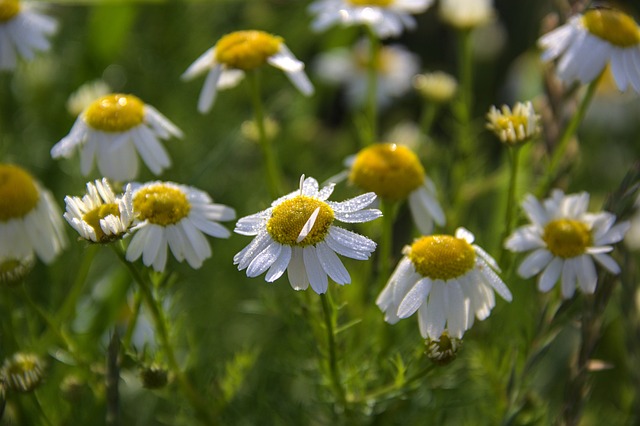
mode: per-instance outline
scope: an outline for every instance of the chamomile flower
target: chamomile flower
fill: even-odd
[[[310,5],[309,10],[315,17],[311,27],[315,31],[323,31],[337,24],[344,26],[367,25],[381,38],[399,36],[405,28],[412,29],[416,26],[415,19],[410,15],[422,13],[427,10],[433,2],[432,0],[318,0]]]
[[[353,49],[340,48],[321,54],[315,63],[314,68],[320,79],[333,84],[340,84],[345,87],[348,102],[354,107],[363,105],[367,98],[369,63],[369,44],[364,40],[355,45]],[[377,76],[377,104],[384,107],[389,104],[393,98],[400,97],[411,89],[411,77],[419,71],[419,58],[400,45],[387,45],[381,47],[375,67]]]
[[[218,238],[229,238],[230,232],[217,222],[235,219],[235,212],[232,208],[219,204],[214,204],[207,193],[192,187],[169,182],[156,181],[144,184],[132,184],[133,194],[133,208],[137,222],[134,233],[126,253],[126,259],[131,262],[141,257],[144,264],[159,272],[164,271],[167,259],[167,245],[175,258],[181,262],[186,259],[190,266],[197,269],[202,265],[203,261],[211,256],[211,248],[203,233]]]
[[[487,24],[494,19],[495,13],[493,6],[493,0],[440,0],[439,5],[439,13],[442,20],[453,27],[461,29],[470,29],[479,27]]]
[[[234,256],[234,262],[240,271],[246,269],[247,277],[257,277],[266,271],[266,282],[274,282],[287,271],[290,284],[296,290],[306,290],[310,284],[313,290],[319,294],[326,293],[328,286],[328,276],[339,285],[350,283],[350,275],[336,254],[359,260],[367,260],[377,245],[368,238],[334,225],[335,220],[347,223],[361,223],[373,220],[381,216],[381,211],[374,209],[364,209],[376,199],[375,193],[367,193],[342,202],[332,202],[327,200],[335,186],[331,184],[320,189],[317,180],[302,176],[299,189],[274,201],[269,209],[240,219],[236,225],[235,232],[243,235],[256,236],[250,244]]]
[[[357,186],[367,191],[373,191],[381,198],[393,201],[400,201],[408,199],[410,209],[415,223],[422,234],[429,234],[433,230],[434,222],[440,226],[445,225],[445,215],[436,197],[436,189],[434,183],[425,175],[425,171],[418,158],[410,149],[402,145],[391,143],[378,143],[362,149],[355,157],[348,158],[346,162],[349,169],[349,180]]]
[[[99,243],[108,243],[120,239],[127,233],[133,222],[133,205],[132,194],[130,185],[126,186],[124,194],[120,197],[116,197],[107,180],[103,178],[86,184],[87,194],[82,197],[65,197],[66,211],[63,216],[72,227],[86,240]]]
[[[57,22],[52,18],[37,12],[31,3],[23,3],[18,0],[0,0],[0,70],[15,70],[19,56],[28,61],[33,59],[36,52],[49,50],[50,44],[48,37],[54,34],[57,29]]]
[[[119,181],[133,180],[138,175],[138,153],[151,172],[157,175],[170,166],[171,162],[169,156],[159,140],[168,139],[172,136],[182,138],[183,134],[177,127],[158,111],[135,96],[123,94],[109,94],[94,100],[78,117],[69,134],[61,140],[51,149],[52,158],[70,157],[76,150],[80,150],[81,172],[86,176],[92,171],[95,160],[101,174],[107,178]]]
[[[505,248],[515,252],[532,251],[519,266],[518,274],[526,279],[538,274],[538,287],[541,292],[548,292],[560,279],[563,298],[572,298],[577,285],[586,294],[594,293],[598,278],[593,260],[595,260],[611,273],[616,274],[620,272],[619,266],[607,253],[614,249],[611,245],[622,240],[630,225],[627,221],[614,225],[616,216],[608,212],[588,213],[589,193],[583,192],[578,194],[566,195],[560,190],[553,190],[551,197],[540,203],[533,195],[527,195],[522,205],[531,224],[520,227],[505,241]]]
[[[607,64],[610,64],[617,86],[622,92],[630,85],[640,94],[640,28],[632,17],[613,9],[599,8],[587,10],[584,14],[571,17],[568,22],[540,38],[539,44],[544,50],[541,58],[546,61],[558,59],[557,72],[559,78],[567,82],[579,81],[585,84],[589,83],[599,76]]]
[[[496,136],[504,143],[511,145],[515,145],[524,143],[532,139],[540,133],[540,128],[539,124],[540,116],[535,113],[532,103],[529,101],[525,103],[518,102],[512,109],[509,106],[503,105],[500,111],[493,105],[487,115],[487,128],[493,131]]]
[[[255,69],[267,63],[284,71],[288,78],[298,90],[306,96],[310,96],[315,91],[304,71],[304,63],[298,60],[287,47],[281,37],[275,36],[262,31],[250,30],[229,33],[220,39],[214,46],[203,53],[182,75],[182,80],[190,80],[207,72],[207,76],[198,101],[198,112],[205,113],[210,110],[215,100],[218,90],[233,87],[243,78],[245,72]]]
[[[35,265],[35,258],[32,253],[23,258],[8,258],[4,259],[0,258],[0,284],[6,284],[10,285],[20,283],[25,276],[28,275]]]
[[[0,163],[0,258],[4,262],[13,260],[21,262],[36,253],[39,258],[46,263],[50,263],[66,244],[60,212],[50,192],[40,186],[29,173],[15,165]]]
[[[474,323],[474,317],[483,320],[487,318],[495,304],[494,290],[509,303],[513,298],[508,288],[497,274],[499,267],[493,258],[477,245],[473,244],[474,238],[473,234],[464,228],[457,228],[455,236],[445,235],[423,236],[402,251],[404,255],[375,303],[385,314],[385,320],[392,324],[417,312],[420,331],[423,338],[440,339],[445,329],[451,337],[460,339],[463,335]]]
[[[437,104],[443,104],[452,100],[458,89],[458,81],[451,75],[441,71],[436,71],[415,75],[413,78],[413,86],[424,99]]]

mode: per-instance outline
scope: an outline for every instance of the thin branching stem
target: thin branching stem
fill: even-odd
[[[176,378],[179,386],[185,396],[197,414],[198,418],[205,424],[216,424],[216,416],[212,410],[213,405],[199,394],[191,382],[181,369],[179,364],[169,337],[166,320],[161,305],[153,295],[152,286],[148,279],[143,276],[133,263],[126,260],[124,253],[118,246],[111,245],[118,258],[128,270],[137,285],[143,300],[152,317],[155,324],[155,330],[158,334],[163,349],[167,358],[169,367]]]
[[[561,162],[565,154],[570,141],[575,134],[584,117],[594,95],[601,77],[598,77],[590,83],[584,96],[575,114],[565,128],[560,138],[557,143],[547,169],[545,176],[536,190],[536,194],[539,198],[545,196],[557,178]]]
[[[265,119],[264,108],[261,97],[260,85],[258,72],[255,70],[247,73],[247,80],[249,84],[249,89],[254,112],[254,120],[258,133],[259,143],[263,153],[268,187],[271,198],[276,198],[282,195],[282,182],[281,173],[273,146],[265,127]]]
[[[334,311],[326,293],[320,295],[326,332],[327,333],[329,364],[331,379],[333,385],[336,398],[344,407],[345,401],[346,403],[345,391],[343,387],[337,357],[337,351],[335,339],[335,322]]]

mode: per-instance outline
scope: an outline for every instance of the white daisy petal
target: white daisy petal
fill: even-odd
[[[577,264],[577,280],[578,284],[583,292],[587,294],[593,294],[595,291],[598,277],[596,271],[595,266],[592,259],[587,255],[583,255],[576,258]]]
[[[423,278],[416,283],[406,294],[406,295],[402,300],[398,308],[397,315],[400,318],[407,318],[417,311],[420,306],[426,301],[432,286],[432,281],[427,278]]]
[[[278,244],[270,244],[252,260],[249,265],[246,272],[248,277],[255,277],[260,275],[263,273],[273,265],[280,255],[282,248],[282,246]]]
[[[539,277],[538,282],[538,289],[542,292],[548,292],[556,283],[560,277],[563,268],[564,262],[561,258],[556,257],[550,262]]]
[[[265,281],[272,282],[280,278],[286,270],[289,265],[291,258],[292,254],[292,250],[290,246],[283,245],[280,252],[279,256],[271,266],[267,272],[265,277]]]
[[[564,262],[562,272],[561,281],[561,286],[562,294],[565,299],[571,298],[575,292],[576,286],[577,269],[578,267],[573,259],[569,259]]]
[[[332,280],[341,285],[350,283],[351,279],[349,274],[343,264],[335,253],[324,241],[316,245],[316,253],[319,261],[323,269]]]
[[[309,281],[306,270],[303,257],[303,249],[295,246],[292,250],[291,259],[287,270],[289,282],[294,290],[305,290],[309,285]]]
[[[517,270],[518,274],[524,278],[529,278],[535,275],[544,269],[551,260],[552,260],[553,256],[548,250],[544,249],[538,249],[526,257],[520,265]]]
[[[307,246],[302,249],[304,264],[309,282],[313,290],[318,294],[322,294],[326,292],[328,287],[328,277],[321,265],[316,252],[316,248],[313,246]]]
[[[619,266],[611,256],[604,254],[593,254],[594,259],[606,269],[613,274],[619,274],[621,270]]]

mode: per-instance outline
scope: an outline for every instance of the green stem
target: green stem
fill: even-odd
[[[126,330],[125,335],[123,339],[123,348],[126,350],[130,350],[131,342],[136,325],[138,321],[142,300],[140,292],[135,292],[134,297],[134,302],[133,311]]]
[[[335,339],[335,334],[333,309],[330,305],[327,294],[320,294],[320,297],[322,304],[325,326],[327,334],[329,357],[329,363],[331,378],[336,396],[339,402],[344,406],[346,401],[345,392],[342,386],[337,358],[337,355]]]
[[[369,59],[367,69],[367,96],[365,109],[365,113],[369,126],[368,133],[363,141],[365,146],[377,142],[377,103],[378,81],[378,66],[381,46],[378,38],[371,28],[367,25],[367,31],[369,43]]]
[[[71,355],[79,364],[83,364],[83,360],[77,353],[75,342],[63,331],[61,326],[41,307],[33,301],[24,285],[22,285],[21,288],[23,297],[31,309],[37,313],[45,323],[47,326],[48,330],[56,336],[60,343],[64,344]]]
[[[423,111],[420,123],[420,126],[423,134],[428,137],[440,106],[439,104],[431,101],[426,101],[424,104]]]
[[[71,288],[66,295],[64,303],[56,316],[59,321],[61,322],[71,318],[74,313],[78,300],[82,293],[88,274],[90,268],[97,253],[99,248],[99,244],[91,244],[86,249],[83,257],[76,274]]]
[[[568,123],[556,145],[545,176],[542,182],[537,188],[536,193],[537,197],[542,197],[546,195],[556,178],[560,164],[564,156],[569,143],[576,132],[586,113],[588,107],[595,93],[596,89],[601,77],[597,77],[588,86],[587,91],[580,104],[576,112],[569,123]]]
[[[451,193],[454,194],[453,199],[453,204],[459,210],[465,210],[464,202],[461,198],[462,194],[460,190],[463,184],[470,172],[471,166],[470,162],[474,159],[473,152],[474,145],[472,136],[471,122],[473,99],[473,71],[472,67],[473,59],[471,45],[471,34],[470,30],[460,30],[458,33],[458,73],[460,81],[459,98],[458,104],[455,110],[457,119],[459,123],[457,136],[458,140],[453,154],[452,165],[452,172]]]
[[[378,263],[379,267],[378,271],[378,275],[380,283],[377,290],[380,290],[390,276],[391,266],[391,260],[393,256],[393,226],[395,219],[395,211],[396,203],[390,200],[382,199],[381,202],[381,210],[383,214],[382,219],[382,229],[378,251]]]
[[[505,215],[505,228],[501,240],[501,248],[500,263],[505,271],[509,265],[505,265],[507,254],[508,253],[503,244],[505,240],[512,232],[514,219],[514,213],[516,209],[516,196],[517,178],[519,167],[519,155],[522,147],[517,145],[515,146],[509,146],[510,172],[510,176],[507,197]]]
[[[249,84],[250,95],[253,106],[255,124],[258,130],[259,142],[263,153],[268,187],[271,197],[275,199],[282,194],[282,183],[281,175],[273,147],[272,142],[267,134],[265,124],[264,109],[260,94],[260,88],[259,77],[257,71],[252,71],[247,73],[247,80]]]
[[[400,383],[395,382],[381,387],[368,393],[361,398],[355,399],[354,402],[366,402],[374,400],[378,400],[383,397],[394,392],[396,392],[417,381],[421,379],[434,369],[435,364],[431,364]]]
[[[167,359],[169,367],[175,376],[180,387],[183,393],[195,411],[198,417],[206,424],[212,424],[216,423],[216,417],[211,409],[212,404],[201,396],[181,369],[178,362],[170,340],[165,317],[161,305],[155,298],[152,291],[152,284],[138,270],[133,263],[127,261],[123,250],[115,245],[111,245],[118,258],[128,270],[134,280],[138,285],[142,298],[154,321],[155,325],[155,330],[158,334],[159,338]]]
[[[460,30],[458,34],[458,40],[459,44],[458,49],[458,61],[460,84],[460,95],[462,102],[462,117],[463,124],[468,125],[470,121],[473,101],[473,75],[472,64],[473,58],[472,51],[471,34],[470,30]]]

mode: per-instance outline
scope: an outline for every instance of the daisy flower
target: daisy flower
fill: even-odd
[[[311,25],[314,31],[323,31],[337,24],[344,26],[367,25],[381,38],[399,36],[405,28],[412,29],[416,26],[415,19],[410,15],[422,13],[427,10],[433,2],[432,0],[318,0],[310,5],[309,10],[316,17]]]
[[[133,210],[138,224],[134,227],[135,232],[127,250],[126,259],[132,263],[142,256],[143,263],[147,266],[151,266],[158,272],[164,271],[167,259],[167,245],[178,261],[186,260],[192,268],[199,268],[205,259],[211,257],[211,248],[203,233],[218,238],[229,238],[230,232],[217,222],[235,220],[235,212],[232,208],[219,204],[214,204],[207,193],[192,187],[169,182],[156,182],[141,184],[132,184],[133,194]]]
[[[341,84],[346,90],[347,99],[352,106],[360,106],[364,104],[367,98],[369,65],[370,60],[368,42],[362,40],[351,50],[342,48],[333,50],[320,55],[315,63],[314,68],[319,77],[326,82],[334,84]],[[377,103],[381,106],[388,105],[393,97],[400,97],[411,89],[411,77],[419,71],[419,58],[400,45],[381,46],[375,67],[377,76]]]
[[[457,228],[455,236],[445,235],[424,236],[403,250],[404,256],[399,263],[385,287],[375,302],[385,314],[385,320],[392,324],[417,312],[421,337],[439,340],[446,329],[449,337],[460,339],[473,324],[475,316],[481,321],[488,317],[495,304],[494,290],[509,303],[512,299],[511,293],[496,272],[499,268],[495,260],[481,248],[473,243],[474,235],[464,228]]]
[[[458,81],[451,75],[441,71],[436,71],[415,75],[413,78],[413,86],[424,99],[439,104],[443,104],[452,100],[458,89]]]
[[[57,28],[57,23],[54,19],[39,13],[28,3],[22,3],[17,0],[0,0],[0,70],[12,70],[16,68],[18,56],[26,60],[32,60],[37,51],[47,51],[50,47],[50,43],[47,38],[55,33]]]
[[[525,103],[517,102],[513,109],[504,104],[500,111],[493,105],[487,115],[487,128],[493,131],[496,136],[504,143],[511,145],[516,145],[524,143],[532,139],[540,133],[540,128],[539,124],[540,116],[535,113],[532,103],[529,101]]]
[[[210,110],[216,98],[217,90],[233,87],[243,78],[245,72],[255,69],[267,63],[284,71],[289,79],[297,89],[305,95],[310,96],[314,91],[313,86],[304,72],[304,63],[298,60],[287,47],[281,37],[275,36],[262,31],[251,30],[233,32],[224,36],[211,48],[204,52],[182,75],[182,80],[190,80],[207,72],[207,76],[198,101],[198,112],[205,113]]]
[[[127,233],[133,222],[133,205],[132,194],[130,184],[125,189],[125,193],[120,197],[116,197],[109,184],[107,178],[87,183],[87,194],[82,197],[65,197],[66,211],[63,216],[67,221],[80,235],[83,239],[94,242],[107,243],[120,239]]]
[[[440,226],[445,225],[445,215],[436,197],[436,191],[434,183],[425,175],[425,171],[415,153],[405,146],[392,143],[378,143],[362,149],[355,157],[348,158],[346,162],[349,169],[349,180],[357,186],[367,191],[373,191],[381,198],[393,201],[408,200],[413,219],[421,233],[428,234],[433,230],[434,222]]]
[[[461,29],[470,29],[482,26],[488,24],[494,19],[495,13],[492,0],[440,0],[439,5],[439,13],[442,20],[453,27]]]
[[[50,263],[66,244],[60,212],[50,192],[42,188],[29,173],[15,165],[0,163],[0,259],[21,261],[30,257],[35,252],[39,258],[46,263]]]
[[[359,260],[367,260],[377,245],[370,239],[334,225],[335,220],[347,223],[361,223],[370,221],[379,217],[383,214],[377,209],[364,209],[376,199],[375,193],[369,193],[341,202],[326,201],[334,190],[334,183],[320,189],[317,180],[302,176],[300,184],[300,189],[278,199],[272,203],[271,207],[261,212],[242,218],[237,222],[235,232],[243,235],[256,236],[250,244],[234,256],[234,263],[240,271],[246,269],[247,277],[257,277],[266,271],[266,282],[273,282],[287,271],[290,284],[296,290],[305,290],[311,284],[312,289],[319,294],[326,293],[328,286],[328,276],[339,285],[350,283],[350,276],[343,264],[336,254]]]
[[[0,258],[0,284],[13,284],[20,283],[25,276],[29,274],[35,264],[35,258],[32,252],[29,255],[23,258],[17,258],[13,257],[4,259]]]
[[[540,38],[539,44],[544,50],[541,58],[546,61],[558,59],[557,72],[559,77],[566,82],[580,81],[585,84],[589,83],[601,74],[607,64],[610,64],[617,86],[622,92],[630,85],[640,94],[640,28],[631,17],[617,10],[599,8],[589,10],[583,14],[571,17],[567,23]]]
[[[167,139],[173,136],[182,138],[183,134],[177,127],[152,106],[144,104],[142,100],[133,95],[117,94],[109,94],[93,101],[78,117],[69,134],[61,140],[51,149],[52,158],[70,157],[76,150],[80,150],[82,174],[86,176],[91,172],[95,158],[100,173],[107,178],[119,181],[133,180],[138,174],[138,153],[150,170],[157,175],[170,166],[171,162],[165,148],[160,144],[159,139]]]
[[[611,273],[616,274],[620,272],[620,268],[607,253],[613,250],[611,244],[621,241],[629,227],[628,221],[614,225],[616,218],[613,214],[606,212],[592,214],[587,212],[589,200],[589,194],[585,192],[565,196],[561,190],[553,190],[551,197],[541,203],[532,195],[527,195],[522,205],[531,223],[516,230],[505,242],[505,248],[515,252],[532,251],[519,266],[518,274],[526,279],[540,273],[538,280],[539,291],[548,292],[560,279],[563,298],[573,297],[577,284],[584,293],[591,294],[595,291],[598,278],[593,260],[595,260]]]

